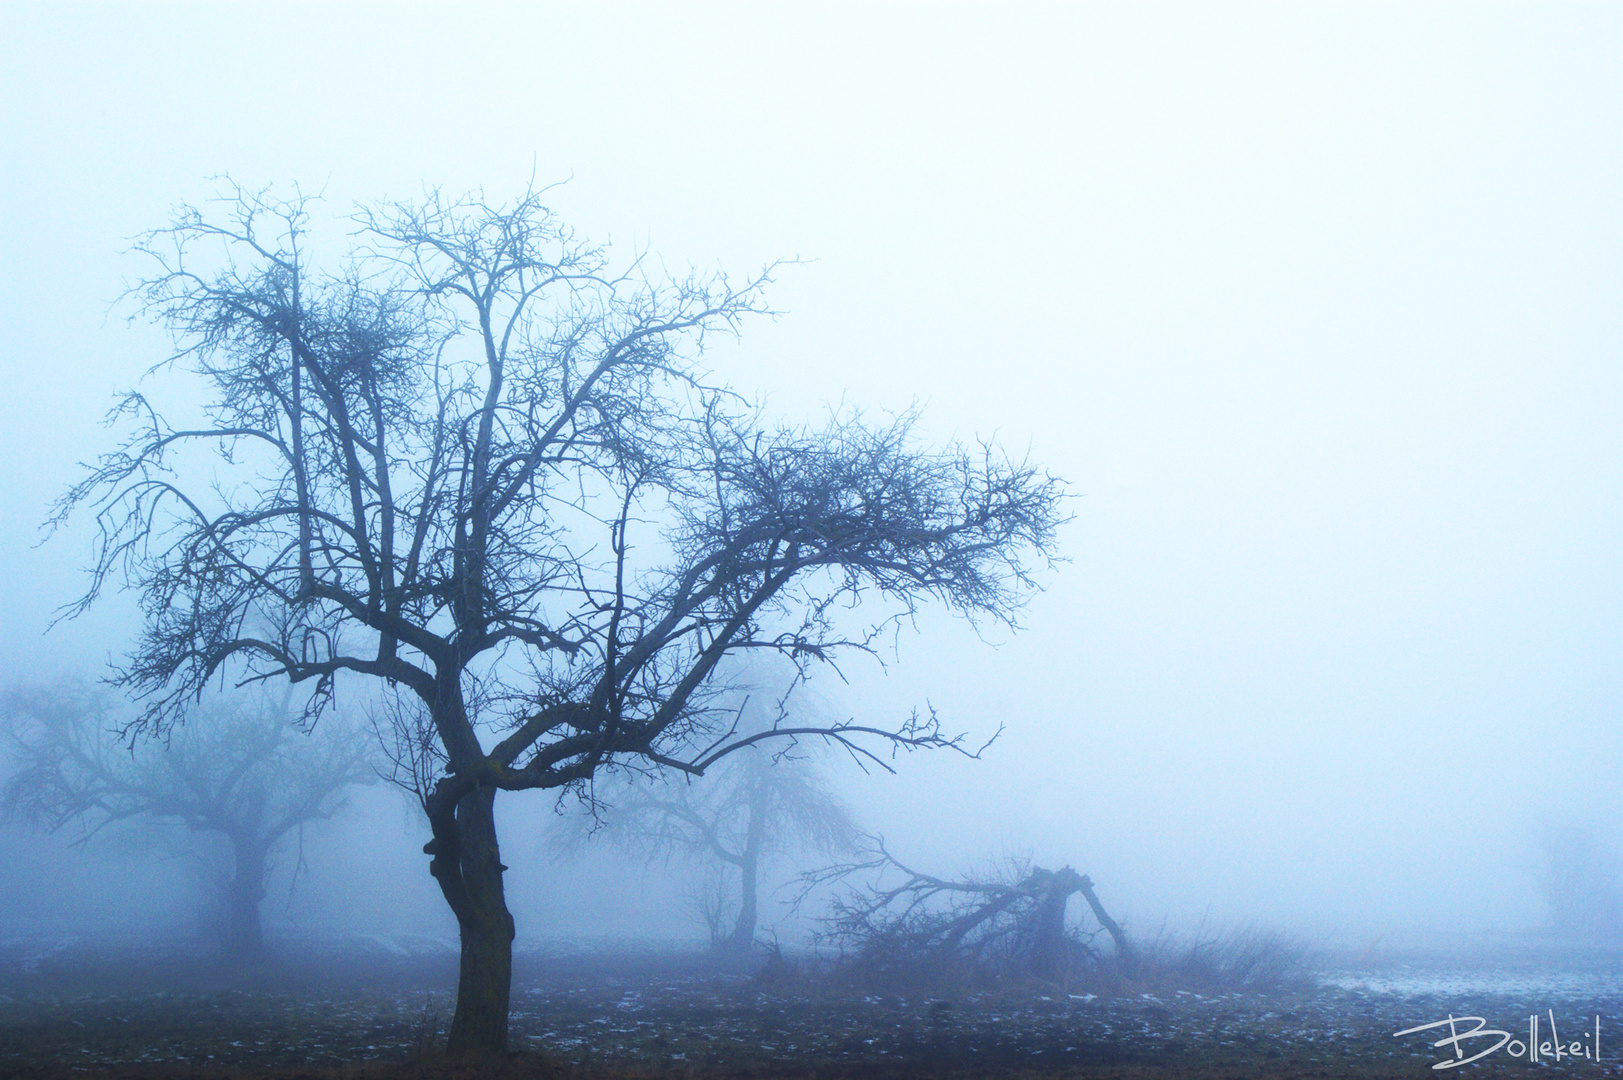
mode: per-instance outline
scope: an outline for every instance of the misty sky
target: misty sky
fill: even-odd
[[[1623,9],[1614,4],[1087,5],[1083,6],[0,6],[1,507],[0,666],[8,682],[100,666],[134,625],[126,597],[42,637],[50,613],[82,587],[87,521],[36,547],[50,502],[114,436],[97,425],[112,396],[163,356],[164,339],[114,303],[139,266],[119,252],[179,201],[209,198],[211,174],[324,189],[336,214],[355,201],[482,187],[492,199],[564,179],[551,204],[585,235],[657,254],[669,267],[749,271],[794,256],[769,297],[782,312],[711,354],[715,370],[786,418],[814,418],[827,400],[883,411],[921,403],[931,438],[991,436],[1069,479],[1075,494],[1058,568],[1014,635],[928,612],[883,671],[858,664],[823,691],[852,715],[886,721],[929,699],[953,729],[1005,733],[980,762],[911,757],[898,778],[842,780],[865,820],[920,862],[949,873],[970,853],[1072,863],[1141,928],[1169,919],[1251,920],[1346,933],[1537,924],[1538,831],[1545,823],[1595,824],[1598,843],[1618,844],[1623,792]],[[141,385],[156,396],[191,401],[184,378],[157,375]]]

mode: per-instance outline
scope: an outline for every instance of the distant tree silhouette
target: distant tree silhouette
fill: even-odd
[[[564,827],[576,847],[588,839],[604,840],[650,859],[681,857],[720,865],[737,873],[737,889],[700,898],[714,947],[740,955],[754,944],[759,917],[760,875],[768,862],[801,851],[835,856],[852,850],[862,835],[847,810],[829,790],[819,770],[804,752],[775,755],[755,745],[726,759],[702,783],[671,775],[628,776],[623,783],[596,790],[595,814],[570,815]]]
[[[1541,836],[1544,859],[1542,882],[1552,930],[1576,936],[1610,937],[1623,933],[1623,866],[1614,847],[1593,827],[1569,823],[1544,825]]]
[[[261,693],[211,701],[162,739],[124,736],[107,697],[81,682],[15,689],[4,697],[5,723],[16,765],[2,791],[7,816],[56,831],[76,825],[81,846],[114,823],[147,820],[180,824],[194,834],[217,834],[228,843],[233,859],[231,876],[224,886],[223,948],[228,959],[245,962],[260,955],[264,946],[260,910],[273,854],[286,838],[307,823],[331,817],[345,806],[348,787],[377,781],[372,746],[336,730],[336,719],[311,735],[298,728],[297,712]]]

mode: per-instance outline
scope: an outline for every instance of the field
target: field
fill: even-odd
[[[1448,1029],[1394,1038],[1396,1031],[1456,1016],[1479,1016],[1520,1041],[1461,1068],[1466,1075],[1623,1075],[1623,959],[1616,950],[1533,951],[1491,947],[1469,963],[1452,953],[1322,963],[1313,985],[1274,991],[1124,984],[1103,995],[1035,985],[996,993],[869,993],[809,971],[726,972],[680,950],[532,952],[519,955],[512,1006],[512,1056],[471,1066],[446,1061],[435,1052],[453,1003],[454,958],[441,943],[355,940],[282,946],[280,959],[246,975],[215,970],[202,952],[166,946],[20,939],[0,944],[0,1076],[24,1078],[563,1077],[891,1078],[910,1077],[1427,1077],[1453,1050],[1430,1045]],[[1547,1040],[1552,1017],[1565,1044],[1579,1043],[1581,1054],[1536,1062],[1515,1055],[1535,1014]],[[1489,1048],[1496,1038],[1460,1041],[1464,1057]],[[1600,1059],[1592,1055],[1596,1017],[1601,1025]]]

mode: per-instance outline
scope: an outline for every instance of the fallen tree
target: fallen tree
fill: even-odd
[[[1106,956],[1093,943],[1101,932],[1112,940],[1115,960],[1131,966],[1136,952],[1119,925],[1104,909],[1089,877],[1067,866],[1054,870],[1019,863],[985,874],[950,880],[915,870],[895,857],[879,837],[870,837],[861,858],[803,874],[801,899],[829,885],[843,886],[831,899],[820,938],[838,948],[848,970],[879,981],[962,980],[991,983],[1018,977],[1065,983],[1079,971],[1096,968]],[[1081,895],[1099,926],[1089,934],[1065,921],[1071,896]]]

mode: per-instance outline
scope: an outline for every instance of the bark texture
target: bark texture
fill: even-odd
[[[507,1044],[514,922],[505,902],[503,875],[506,868],[501,862],[494,817],[495,788],[481,787],[462,797],[449,814],[429,809],[434,838],[424,849],[431,857],[430,868],[459,923],[460,962],[457,1004],[448,1036],[447,1051],[456,1056],[503,1054]]]

